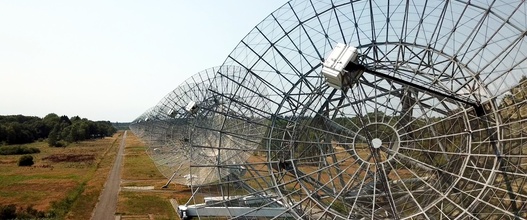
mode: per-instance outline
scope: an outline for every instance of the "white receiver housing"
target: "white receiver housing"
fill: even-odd
[[[351,82],[347,82],[345,75],[349,73],[345,69],[347,65],[351,62],[356,63],[358,58],[358,52],[355,47],[346,45],[347,44],[338,43],[333,49],[323,64],[322,73],[325,78],[328,85],[337,89],[341,89],[345,86],[351,86]],[[350,73],[351,79],[355,80],[359,78],[363,71],[358,70]]]

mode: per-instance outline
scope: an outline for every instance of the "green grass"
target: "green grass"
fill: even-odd
[[[126,180],[133,180],[156,179],[166,179],[158,170],[154,163],[151,159],[146,153],[146,147],[142,143],[131,137],[130,140],[125,149],[125,154],[122,178]]]
[[[163,196],[157,193],[139,192],[132,192],[122,191],[120,194],[121,201],[118,212],[124,215],[141,215],[152,214],[156,216],[156,219],[161,218],[174,219],[176,218],[176,214],[167,196]]]
[[[155,186],[156,192],[148,191],[130,191],[122,190],[119,195],[119,202],[117,208],[117,213],[122,215],[125,219],[128,215],[131,219],[135,216],[146,218],[150,213],[156,219],[178,219],[175,211],[170,203],[170,199],[175,198],[184,197],[188,198],[190,195],[188,188],[171,184],[166,192],[160,191],[162,186],[166,183],[167,179],[160,173],[152,160],[146,153],[146,149],[145,144],[140,141],[135,135],[128,133],[125,151],[124,163],[122,177],[123,182],[120,186]],[[179,192],[173,192],[178,189],[183,191]]]

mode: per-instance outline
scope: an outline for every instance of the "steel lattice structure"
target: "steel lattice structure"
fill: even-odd
[[[200,110],[200,114],[194,118],[191,150],[215,149],[216,163],[206,164],[220,173],[236,169],[206,186],[193,187],[193,192],[222,197],[211,203],[202,203],[202,198],[193,198],[183,209],[195,203],[190,214],[205,217],[219,216],[208,212],[222,206],[226,217],[255,217],[317,219],[527,219],[527,147],[526,143],[527,97],[526,59],[527,5],[524,1],[497,2],[445,1],[322,1],[299,0],[287,3],[269,15],[244,38],[226,59],[224,66],[236,66],[241,70],[234,76],[220,68],[206,91],[218,104]],[[339,43],[356,48],[358,56],[353,62],[347,63],[337,86],[328,84],[331,79],[321,73],[328,57]],[[244,157],[231,164],[222,163],[219,155],[231,151]],[[201,144],[205,137],[212,137],[214,144]],[[256,197],[252,206],[239,201]],[[262,214],[261,209],[270,214],[272,208],[276,212],[273,216]],[[240,194],[241,188],[249,197],[231,196]],[[203,166],[191,161],[190,168]]]
[[[155,162],[161,173],[174,182],[185,185],[201,185],[213,182],[231,173],[231,169],[217,169],[216,163],[227,164],[242,164],[249,155],[248,151],[255,149],[257,145],[249,142],[258,142],[251,139],[251,135],[261,135],[262,129],[258,130],[249,125],[244,125],[251,113],[247,112],[237,111],[236,105],[251,105],[265,110],[265,106],[258,97],[227,97],[229,90],[232,86],[214,78],[215,74],[220,70],[227,76],[242,82],[236,78],[245,73],[242,68],[231,66],[223,66],[206,69],[192,76],[167,95],[156,105],[136,119],[131,126],[132,131],[145,141],[148,145],[147,153]],[[240,138],[228,135],[224,139],[217,131],[221,127],[232,130],[237,134],[246,135]],[[229,148],[236,144],[236,150],[225,150],[219,156],[220,140],[222,148]],[[232,116],[226,117],[225,114],[237,114],[234,118]],[[191,167],[191,162],[201,165]],[[243,123],[239,124],[240,118],[244,118]],[[246,149],[240,150],[240,146],[245,146]],[[217,92],[221,92],[222,96],[217,96]],[[211,89],[216,86],[221,89]],[[254,84],[248,84],[253,88]]]
[[[155,161],[156,165],[163,175],[177,183],[186,185],[190,185],[190,169],[189,165],[190,153],[189,141],[190,131],[190,113],[184,109],[190,102],[202,100],[206,93],[207,88],[218,67],[204,70],[192,76],[167,95],[155,106],[151,108],[132,123],[131,128],[134,133],[146,134],[148,135],[138,135],[150,146],[147,150],[148,155]]]

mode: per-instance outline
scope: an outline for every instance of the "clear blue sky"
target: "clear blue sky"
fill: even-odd
[[[210,0],[194,1],[172,0],[150,1],[112,1],[94,0],[86,1],[52,0],[48,1],[36,0],[0,0],[0,115],[19,114],[42,117],[49,113],[84,117],[92,120],[131,121],[156,103],[191,75],[207,68],[220,65],[243,37],[256,25],[272,12],[284,4],[287,0]]]

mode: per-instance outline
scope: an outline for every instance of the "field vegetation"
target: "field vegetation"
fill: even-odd
[[[0,155],[16,155],[29,154],[40,153],[40,152],[39,148],[22,146],[3,146],[1,147],[0,148]]]
[[[62,219],[89,219],[96,203],[116,154],[118,140],[123,132],[119,132],[110,137],[83,141],[73,142],[64,148],[50,147],[46,141],[37,141],[32,143],[13,146],[5,146],[1,148],[12,149],[37,149],[34,153],[23,156],[32,156],[35,163],[31,166],[18,166],[18,162],[22,156],[17,155],[0,155],[0,162],[0,202],[0,219],[20,218],[27,219],[43,218]]]
[[[0,152],[4,149],[10,152],[0,155],[0,202],[0,219],[22,218],[27,219],[49,218],[54,219],[89,219],[101,193],[116,156],[119,144],[124,131],[119,131],[111,137],[101,138],[70,143],[65,147],[50,147],[47,140],[37,141],[26,144],[8,145],[0,147]],[[166,189],[161,189],[167,180],[157,169],[154,163],[145,152],[146,146],[130,131],[127,136],[123,167],[121,175],[122,181],[117,208],[117,214],[124,218],[133,217],[148,218],[152,216],[156,219],[176,219],[176,213],[170,203],[170,199],[177,199],[183,201],[187,201],[191,193],[188,187],[172,184]],[[34,165],[25,167],[19,167],[18,162],[22,156],[33,156]],[[129,190],[125,188],[135,186],[153,186],[155,190]]]
[[[124,218],[147,218],[152,217],[155,219],[177,219],[175,211],[170,203],[169,199],[178,199],[187,201],[191,194],[189,187],[172,184],[166,189],[161,189],[166,183],[168,179],[159,172],[154,163],[146,153],[146,145],[138,139],[133,133],[128,132],[126,142],[124,162],[123,162],[121,190],[119,196],[117,210],[117,214]],[[140,187],[150,187],[153,186],[155,190],[141,190]],[[139,190],[133,190],[136,186]]]

